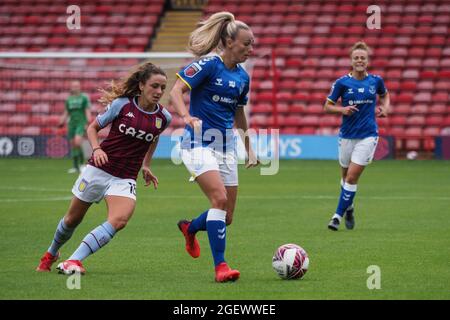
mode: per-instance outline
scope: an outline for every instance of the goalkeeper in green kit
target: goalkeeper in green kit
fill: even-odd
[[[87,126],[90,122],[90,104],[89,97],[85,94],[81,92],[81,86],[79,81],[73,81],[70,86],[71,94],[67,99],[65,103],[65,110],[60,121],[60,126],[64,126],[68,118],[68,138],[70,142],[71,153],[71,157],[73,160],[73,168],[68,169],[68,173],[73,173],[80,172],[80,168],[84,162],[84,155],[81,146]]]

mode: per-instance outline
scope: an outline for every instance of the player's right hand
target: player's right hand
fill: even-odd
[[[351,116],[353,113],[358,112],[359,112],[359,109],[355,106],[347,106],[342,109],[342,114],[345,116]]]
[[[109,161],[108,158],[107,154],[101,149],[96,149],[93,154],[93,158],[95,166],[100,167],[105,164]]]
[[[154,187],[154,189],[157,189],[158,185],[159,182],[157,177],[152,173],[149,167],[145,166],[143,166],[142,169],[143,177],[145,181],[145,186],[148,186],[153,183]]]
[[[186,124],[193,128],[195,133],[200,133],[201,131],[202,126],[202,122],[199,118],[195,117],[192,117],[188,115],[189,116],[184,117],[183,119],[185,123]]]

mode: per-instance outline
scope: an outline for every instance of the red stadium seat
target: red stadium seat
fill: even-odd
[[[295,102],[289,106],[289,112],[292,113],[302,113],[306,112],[306,108],[305,104],[302,104]]]
[[[440,116],[432,115],[428,115],[425,121],[426,126],[441,126],[443,122],[443,118]]]
[[[263,104],[258,104],[252,105],[251,110],[252,113],[270,113],[273,111],[273,107],[271,104],[267,103],[261,103]]]
[[[419,78],[419,71],[417,70],[413,70],[409,69],[411,70],[405,70],[403,73],[403,77],[407,79],[415,79]]]
[[[438,127],[428,127],[423,130],[423,134],[426,136],[439,136],[440,134],[440,128]]]
[[[298,134],[307,135],[314,135],[316,131],[316,128],[314,127],[302,127],[300,128],[299,128],[297,132]]]
[[[430,92],[419,92],[415,94],[414,99],[415,102],[421,102],[425,103],[431,101],[431,96]]]
[[[413,46],[408,52],[408,56],[413,57],[423,57],[425,55],[425,51],[424,47],[420,46]]]
[[[336,115],[326,115],[320,118],[320,124],[321,126],[330,127],[339,126],[341,123],[341,117]]]
[[[292,126],[294,127],[283,127],[280,131],[281,134],[297,134],[298,132],[298,127],[296,126]]]
[[[425,124],[425,117],[420,115],[414,115],[407,118],[407,125],[411,126],[412,125],[417,126],[421,126]]]
[[[289,126],[298,126],[302,125],[302,116],[298,115],[290,115],[286,117],[284,121],[284,125]]]
[[[394,126],[405,126],[407,121],[405,116],[395,115],[390,117],[390,124]]]
[[[303,126],[308,126],[312,127],[315,126],[319,126],[320,122],[320,117],[316,115],[309,115],[305,116],[302,116],[302,120],[301,121]]]
[[[438,92],[440,93],[433,94],[432,99],[433,102],[437,102],[448,103],[450,97],[448,92]]]
[[[429,109],[429,113],[434,114],[445,115],[447,113],[446,108],[444,104],[433,104]]]
[[[403,136],[405,133],[405,128],[402,126],[391,126],[387,131],[387,132],[389,135],[398,136]]]
[[[449,92],[450,90],[450,82],[448,81],[437,81],[435,85],[435,89],[440,91]]]

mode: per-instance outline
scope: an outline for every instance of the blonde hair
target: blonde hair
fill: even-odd
[[[108,90],[100,89],[103,94],[99,101],[101,104],[107,105],[117,98],[124,97],[132,98],[137,95],[141,93],[139,86],[140,83],[145,84],[147,80],[151,78],[152,75],[157,74],[163,75],[167,78],[166,73],[160,68],[148,61],[138,65],[132,69],[129,75],[118,84],[111,80],[110,88]]]
[[[194,31],[190,35],[188,46],[188,50],[198,57],[205,55],[211,52],[211,51],[224,48],[226,43],[226,39],[230,38],[234,40],[237,34],[240,29],[250,30],[250,27],[242,21],[236,20],[232,13],[223,11],[225,12],[219,12],[212,15],[206,20],[199,23]]]
[[[372,51],[364,41],[358,41],[352,46],[349,52],[350,52],[350,58],[353,52],[353,51],[358,50],[364,50],[369,54],[367,55],[371,54],[371,50]]]

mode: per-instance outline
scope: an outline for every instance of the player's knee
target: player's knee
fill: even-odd
[[[224,191],[217,192],[213,195],[211,199],[212,205],[213,208],[222,209],[220,210],[225,210],[227,203],[227,197],[225,189]]]
[[[71,217],[66,216],[64,219],[64,223],[67,227],[72,228],[76,227],[79,224],[77,223],[76,223],[75,219],[74,219]]]
[[[116,231],[118,231],[125,228],[127,224],[128,220],[124,219],[115,219],[109,222],[113,227]]]
[[[68,215],[64,216],[64,224],[69,228],[74,228],[78,226],[81,222],[82,221],[82,217],[79,217],[73,214],[66,214]]]

